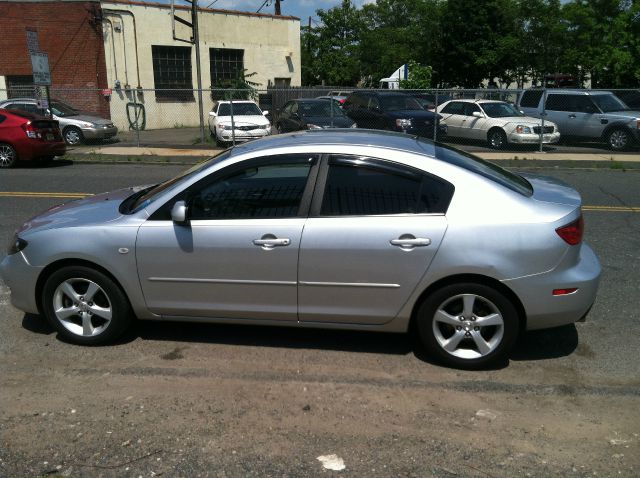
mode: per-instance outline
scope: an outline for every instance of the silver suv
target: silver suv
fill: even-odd
[[[0,108],[19,110],[37,114],[49,114],[50,111],[54,119],[58,121],[65,141],[68,145],[76,145],[81,143],[85,140],[102,139],[107,139],[116,136],[118,129],[111,120],[83,113],[71,106],[58,100],[51,100],[50,105],[50,110],[45,111],[39,108],[35,99],[31,98],[12,98],[8,100],[0,101]]]
[[[538,89],[532,89],[523,92],[519,100],[519,109],[529,116],[542,117],[556,124],[563,137],[572,137],[590,140],[600,140],[606,142],[612,150],[624,150],[633,144],[640,144],[640,112],[630,110],[627,105],[611,92],[607,91],[591,91],[562,89],[554,90],[546,90]]]

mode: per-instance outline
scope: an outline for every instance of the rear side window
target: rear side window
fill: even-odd
[[[546,104],[546,109],[552,111],[559,111],[576,112],[591,113],[598,112],[590,97],[585,95],[561,94],[553,94],[548,96]]]
[[[376,159],[347,156],[333,156],[329,162],[329,171],[320,212],[320,216],[353,216],[433,213],[442,214],[446,212],[454,191],[453,185],[443,180],[413,169]]]
[[[523,93],[520,102],[520,106],[522,107],[537,108],[540,103],[540,98],[541,100],[543,94],[543,90],[528,90]]]
[[[435,155],[438,160],[444,161],[480,175],[525,196],[531,196],[533,193],[533,189],[530,183],[525,179],[518,175],[468,153],[440,144],[435,144]]]
[[[451,102],[443,108],[442,113],[464,115],[465,108],[465,104],[461,102]]]
[[[2,123],[6,118],[6,116],[2,115],[0,115],[0,123]]]

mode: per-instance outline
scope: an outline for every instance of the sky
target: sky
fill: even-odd
[[[317,17],[315,13],[317,9],[329,9],[342,3],[341,0],[281,0],[281,10],[283,15],[289,15],[299,17],[302,23],[306,24],[309,16],[318,21]],[[213,2],[210,8],[218,8],[256,12],[266,0],[199,0],[198,3],[201,7],[207,7]],[[275,0],[268,0],[266,4],[261,11],[263,13],[274,13],[274,8]],[[353,0],[353,3],[358,7],[365,3],[371,3],[376,0]]]

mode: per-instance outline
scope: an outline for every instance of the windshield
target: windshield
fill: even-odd
[[[175,177],[157,185],[148,190],[144,190],[143,194],[137,198],[130,208],[131,213],[134,213],[148,206],[154,201],[165,191],[182,181],[187,179],[192,176],[197,174],[210,165],[216,162],[226,159],[231,153],[231,148],[222,152],[216,156],[198,164],[187,170]]]
[[[380,99],[381,105],[384,110],[391,111],[414,110],[423,110],[423,108],[417,100],[412,97],[400,95],[395,95],[391,96],[381,96]]]
[[[508,103],[482,103],[481,106],[489,117],[495,118],[510,117],[521,117],[525,115],[512,105]]]
[[[324,101],[319,101],[315,102],[300,102],[298,106],[298,113],[304,117],[328,117],[332,115],[335,116],[343,116],[342,110],[334,102]],[[333,114],[331,110],[331,109],[333,109]]]
[[[233,116],[254,115],[261,115],[263,114],[256,104],[252,103],[233,103]],[[231,116],[231,105],[228,103],[224,103],[219,105],[218,112],[218,116]]]
[[[629,110],[629,107],[621,100],[613,94],[604,94],[600,95],[590,95],[595,104],[600,108],[602,112],[606,112],[621,111]]]
[[[53,101],[49,104],[53,114],[59,117],[77,116],[80,112],[68,105],[64,103],[57,101]]]

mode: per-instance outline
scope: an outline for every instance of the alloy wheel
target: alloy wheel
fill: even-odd
[[[111,302],[105,291],[97,284],[89,279],[81,278],[71,278],[64,281],[55,289],[53,297],[53,310],[56,318],[64,328],[76,336],[89,337],[99,335],[108,327],[112,317],[112,309]]]
[[[475,359],[486,356],[495,350],[501,344],[504,333],[504,320],[500,311],[493,302],[481,296],[474,294],[460,294],[445,300],[436,310],[432,324],[434,336],[440,347],[449,354],[460,359]]]
[[[0,144],[0,168],[10,168],[15,164],[17,160],[17,156],[15,151],[10,145],[4,144]]]

